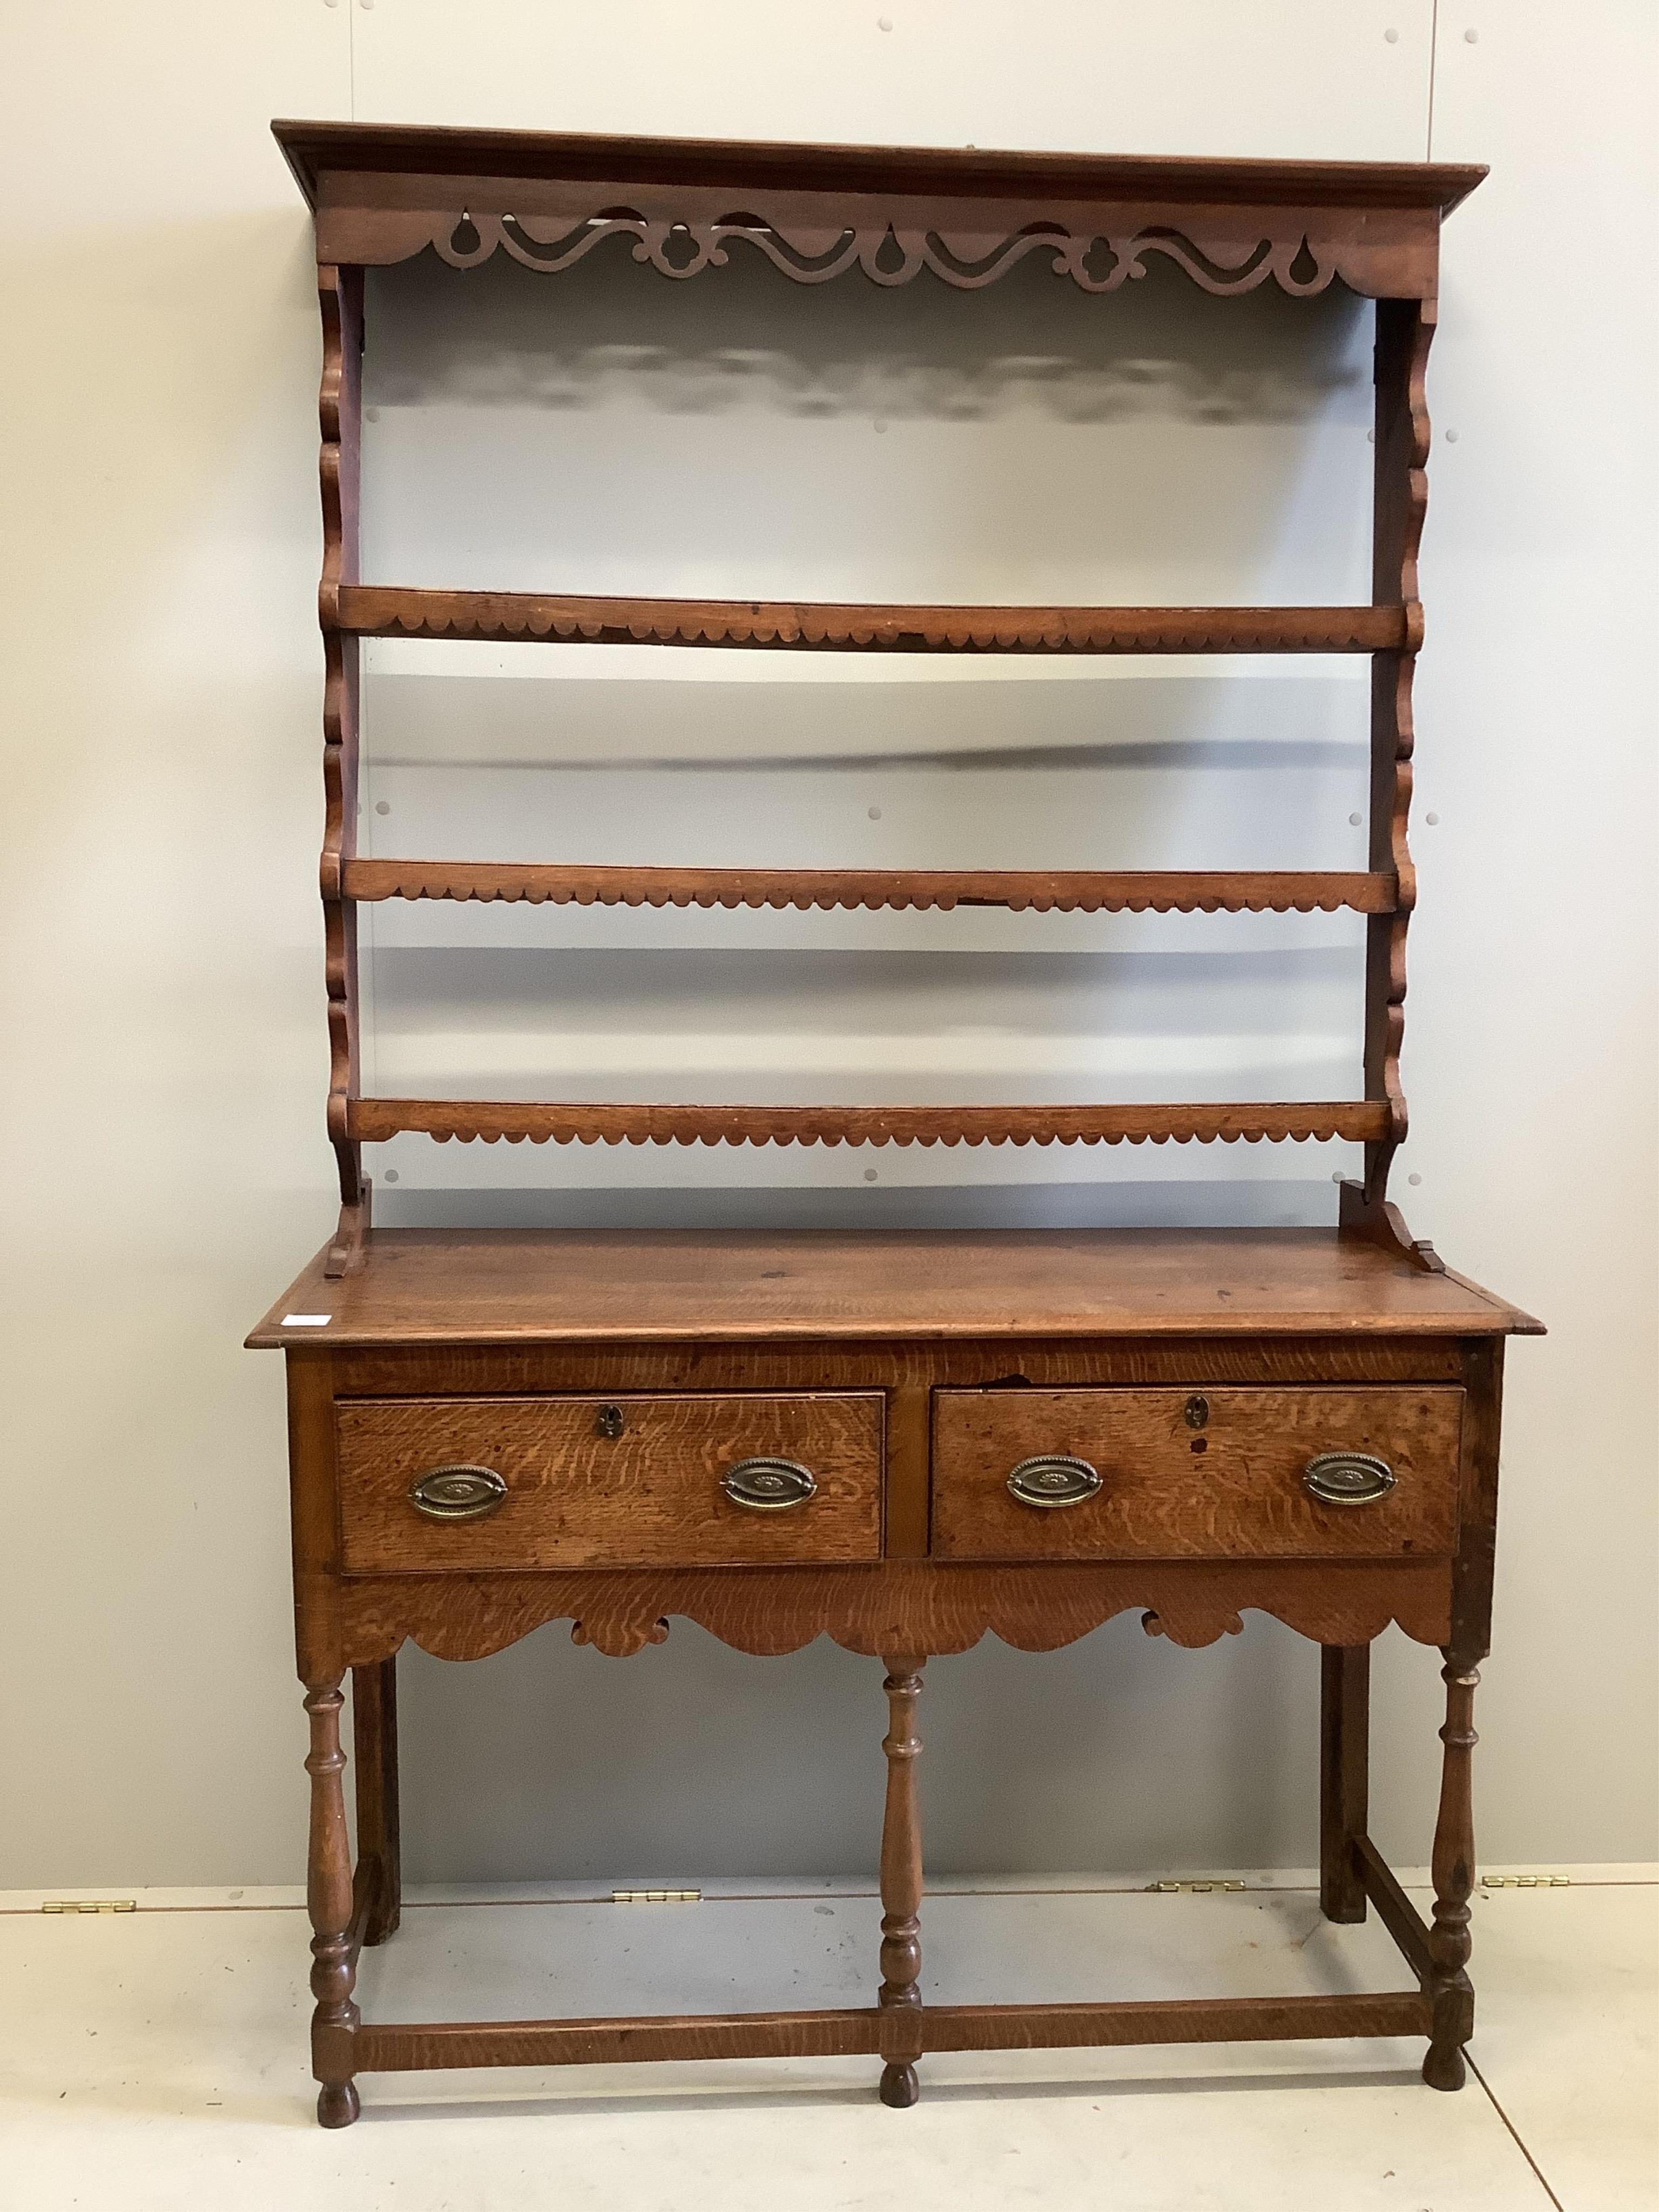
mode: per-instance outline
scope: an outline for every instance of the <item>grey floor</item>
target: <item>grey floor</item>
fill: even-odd
[[[925,2060],[922,2103],[904,2113],[878,2105],[872,2059],[366,2077],[362,2120],[338,2135],[315,2129],[306,2051],[305,1916],[295,1892],[145,1892],[130,1915],[46,1914],[40,1893],[0,1894],[0,2206],[11,2212],[79,2208],[293,2208],[335,2200],[357,2212],[517,2212],[520,2206],[772,2212],[901,2205],[914,2212],[1022,2206],[1340,2212],[1651,2212],[1659,2203],[1659,1869],[1585,1868],[1560,1887],[1482,1888],[1474,1909],[1479,2021],[1468,2087],[1449,2097],[1419,2083],[1420,2044],[1343,2043],[963,2056]],[[365,1957],[358,1995],[372,2017],[483,2017],[868,2002],[876,1979],[877,1900],[857,1883],[723,1883],[696,1904],[617,1905],[579,1887],[417,1893],[392,1944]],[[1401,1987],[1404,1972],[1378,1928],[1329,1928],[1304,1877],[1249,1875],[1239,1893],[1148,1895],[1134,1878],[944,1885],[925,1908],[926,1990],[944,2002]]]

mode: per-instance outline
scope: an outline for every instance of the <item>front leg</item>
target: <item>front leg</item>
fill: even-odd
[[[880,1867],[880,1891],[884,1907],[880,1959],[884,1977],[878,2000],[880,2008],[900,2016],[884,2034],[882,2049],[885,2060],[878,2091],[883,2102],[896,2109],[914,2106],[920,2094],[915,2062],[921,2055],[919,1973],[921,1963],[919,1911],[923,1892],[922,1850],[915,1768],[922,1745],[915,1732],[915,1709],[921,1690],[924,1657],[908,1655],[884,1659],[890,1725],[883,1746],[888,1765]]]
[[[360,2014],[353,1998],[356,1959],[352,1867],[342,1777],[346,1762],[340,1741],[341,1684],[338,1679],[308,1685],[304,1704],[310,1720],[311,1742],[306,1765],[311,1781],[307,1904],[313,1931],[311,1985],[316,2002],[312,2028],[313,2073],[320,2084],[317,2115],[323,2127],[343,2128],[356,2118],[361,2106],[355,2086],[353,2046]]]
[[[1471,1753],[1478,1740],[1473,1728],[1473,1704],[1479,1673],[1449,1650],[1443,1674],[1447,1686],[1447,1718],[1439,1733],[1443,1745],[1442,1789],[1433,1848],[1432,1873],[1436,1899],[1430,1944],[1433,1968],[1429,1985],[1433,2008],[1431,2045],[1423,2066],[1424,2081],[1438,2090],[1451,2091],[1462,2087],[1466,2076],[1463,2049],[1474,2030],[1474,1992],[1465,1969],[1471,1952],[1469,1901],[1474,1881]]]

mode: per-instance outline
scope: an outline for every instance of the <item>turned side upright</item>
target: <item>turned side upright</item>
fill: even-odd
[[[339,1680],[309,1685],[304,1704],[311,1722],[311,1747],[305,1764],[312,1778],[307,1903],[313,1929],[311,1988],[316,2000],[312,2033],[313,2071],[319,2082],[318,2119],[325,2128],[342,2128],[357,2118],[361,2105],[353,2077],[351,2033],[359,2023],[359,2011],[353,1999],[357,1944],[354,1931],[354,1881],[343,1782],[346,1759],[341,1743],[339,1721],[343,1698]]]
[[[921,1907],[923,1892],[922,1844],[917,1785],[917,1765],[921,1749],[915,1714],[922,1687],[922,1656],[889,1657],[884,1686],[889,1701],[890,1726],[882,1747],[887,1761],[887,1780],[880,1861],[880,1887],[883,1906],[879,2007],[890,2018],[884,2021],[883,2050],[885,2060],[878,2088],[882,2102],[896,2109],[914,2106],[920,2094],[915,2063],[924,2048],[920,2031]]]
[[[1462,2087],[1467,2075],[1462,2051],[1474,2030],[1474,1996],[1466,1968],[1471,1954],[1470,1899],[1475,1878],[1472,1790],[1472,1754],[1478,1740],[1473,1727],[1474,1694],[1480,1678],[1477,1669],[1449,1650],[1443,1674],[1447,1687],[1447,1720],[1439,1732],[1443,1747],[1442,1785],[1432,1858],[1432,1877],[1436,1900],[1430,1944],[1433,1966],[1428,1986],[1434,2003],[1431,2042],[1423,2066],[1423,2079],[1435,2088],[1449,2091]]]

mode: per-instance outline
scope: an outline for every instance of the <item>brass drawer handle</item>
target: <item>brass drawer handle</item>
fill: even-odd
[[[721,1479],[721,1491],[734,1504],[757,1512],[779,1512],[803,1506],[815,1495],[818,1485],[811,1472],[799,1463],[778,1457],[763,1456],[744,1460],[731,1467]]]
[[[1373,1455],[1352,1451],[1321,1454],[1309,1462],[1302,1477],[1304,1488],[1322,1504],[1343,1506],[1361,1505],[1381,1499],[1395,1486],[1396,1477],[1387,1462]]]
[[[1010,1474],[1006,1486],[1013,1498],[1024,1505],[1049,1510],[1081,1504],[1102,1488],[1102,1477],[1088,1462],[1065,1455],[1042,1455],[1021,1462]]]
[[[409,1491],[410,1500],[418,1512],[439,1521],[459,1521],[481,1517],[496,1510],[507,1497],[507,1484],[496,1471],[481,1465],[450,1464],[432,1468],[417,1478]]]

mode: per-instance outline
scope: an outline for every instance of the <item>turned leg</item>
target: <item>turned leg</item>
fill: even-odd
[[[907,1656],[885,1658],[890,1726],[883,1747],[888,1765],[880,1866],[882,1922],[880,2008],[901,2015],[884,2036],[884,2064],[878,2089],[882,2102],[896,2109],[913,2106],[920,2096],[915,2060],[921,2056],[920,1911],[923,1884],[921,1838],[916,1784],[916,1762],[922,1747],[915,1731],[915,1708],[922,1687],[923,1657]]]
[[[306,1765],[311,1779],[307,1902],[313,1932],[311,1986],[316,2001],[312,2029],[313,2073],[320,2084],[317,2115],[321,2124],[333,2129],[349,2124],[358,2116],[359,2100],[353,2080],[353,2039],[359,2016],[353,1997],[356,1954],[352,1935],[353,1878],[342,1775],[346,1763],[340,1742],[339,1718],[343,1701],[338,1680],[308,1685],[304,1705],[310,1717],[311,1743]]]
[[[1429,1988],[1433,2004],[1431,2045],[1422,2069],[1425,2081],[1438,2090],[1460,2089],[1466,2077],[1462,2049],[1473,2032],[1473,1991],[1465,1970],[1471,1949],[1469,1900],[1475,1879],[1470,1757],[1477,1739],[1473,1728],[1474,1692],[1480,1679],[1476,1670],[1448,1651],[1443,1674],[1447,1687],[1447,1718],[1439,1733],[1443,1745],[1442,1787],[1433,1849],[1432,1874],[1436,1900],[1430,1942],[1432,1968]]]
[[[369,1871],[370,1902],[362,1938],[366,1946],[378,1945],[396,1932],[399,1923],[401,1893],[396,1656],[378,1663],[352,1668],[353,1758],[356,1777],[358,1858]]]
[[[1365,1895],[1354,1863],[1353,1843],[1366,1833],[1368,1812],[1370,1644],[1322,1647],[1321,1782],[1321,1907],[1327,1919],[1341,1923],[1363,1923],[1366,1911]]]

